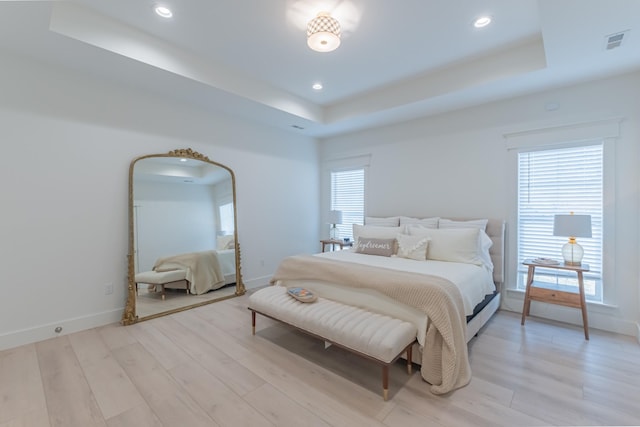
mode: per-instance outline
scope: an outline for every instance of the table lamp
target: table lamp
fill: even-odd
[[[575,215],[572,213],[568,215],[563,215],[559,214],[554,216],[554,224],[553,235],[558,236],[569,237],[569,241],[562,246],[562,254],[566,265],[580,266],[583,258],[584,251],[581,245],[576,242],[576,237],[581,237],[592,238],[591,215]]]
[[[338,230],[336,226],[338,224],[342,224],[342,211],[338,210],[332,210],[329,212],[328,223],[332,225],[330,229],[330,240],[337,240],[338,236]]]

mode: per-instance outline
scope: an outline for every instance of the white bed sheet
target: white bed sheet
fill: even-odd
[[[425,261],[419,261],[402,258],[377,256],[356,253],[351,250],[315,254],[320,257],[384,268],[437,276],[447,279],[457,286],[461,293],[465,311],[465,315],[471,315],[475,306],[481,302],[487,294],[494,293],[495,287],[491,272],[485,268],[477,265],[429,260]],[[374,290],[350,287],[319,280],[297,280],[292,282],[280,281],[280,285],[305,287],[320,296],[340,302],[378,312],[413,323],[418,329],[417,337],[420,345],[424,345],[424,341],[428,320],[423,312],[415,308],[398,302]]]
[[[420,261],[405,258],[376,256],[357,253],[351,250],[320,253],[315,256],[330,259],[410,272],[437,276],[445,278],[455,284],[462,294],[465,311],[465,315],[471,315],[475,306],[483,300],[486,295],[495,292],[495,286],[492,276],[492,272],[484,267],[471,264],[428,260]]]
[[[225,279],[225,284],[235,283],[236,279],[235,254],[235,249],[225,249],[223,250],[216,250],[217,255],[218,259],[223,275]]]

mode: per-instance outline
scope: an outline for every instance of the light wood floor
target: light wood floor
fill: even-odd
[[[113,426],[295,426],[399,426],[640,425],[640,345],[632,338],[591,330],[591,340],[585,342],[581,328],[530,317],[522,328],[518,314],[500,311],[469,345],[473,377],[471,384],[446,396],[432,396],[417,372],[408,377],[400,361],[391,371],[390,400],[386,403],[381,398],[379,366],[330,346],[326,351],[322,343],[259,316],[257,336],[252,336],[245,296],[129,326],[110,325],[0,352],[0,426]]]

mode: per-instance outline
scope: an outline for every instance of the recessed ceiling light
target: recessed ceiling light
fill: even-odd
[[[155,7],[155,12],[160,16],[164,18],[171,18],[173,15],[172,11],[168,8],[167,7],[159,5]]]
[[[481,28],[486,26],[490,24],[492,20],[492,16],[481,16],[476,19],[473,24],[475,28]]]
[[[323,89],[323,85],[320,83],[314,83],[312,87],[313,89],[318,91],[322,89]]]
[[[185,158],[180,158],[180,162],[187,162],[187,159]]]

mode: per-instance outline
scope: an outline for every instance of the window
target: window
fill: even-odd
[[[589,264],[590,272],[584,274],[586,300],[603,302],[602,281],[603,204],[603,143],[594,144],[555,149],[547,149],[536,151],[523,151],[518,153],[518,181],[517,196],[518,202],[517,215],[518,289],[524,289],[526,280],[526,268],[520,264],[525,258],[550,257],[562,260],[561,248],[568,238],[553,236],[553,220],[555,214],[567,214],[571,212],[591,215],[592,227],[592,238],[577,238],[585,251],[583,262]],[[536,276],[536,282],[545,282],[558,289],[577,291],[577,280],[574,274],[567,274],[561,271],[539,269],[541,274]]]
[[[219,207],[220,223],[220,235],[230,235],[234,233],[234,218],[233,203],[227,203]]]
[[[336,238],[341,239],[346,237],[353,238],[352,234],[353,224],[363,224],[364,220],[364,194],[365,172],[364,168],[355,169],[331,172],[331,198],[330,209],[342,211],[342,224],[337,225],[338,232]]]

